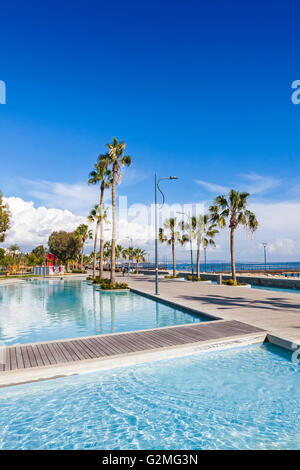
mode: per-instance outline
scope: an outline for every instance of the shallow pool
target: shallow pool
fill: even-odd
[[[286,293],[300,294],[300,289],[296,289],[284,288],[277,287],[261,286],[253,285],[250,287],[254,289],[265,290],[274,291]]]
[[[299,368],[291,362],[289,353],[270,345],[230,349],[113,370],[0,389],[0,449],[216,449],[300,449],[299,394]]]
[[[161,327],[197,322],[207,321],[207,317],[200,317],[184,310],[176,309],[164,304],[130,292],[122,292],[110,293],[96,291],[94,287],[80,280],[35,280],[35,281],[5,286],[0,286],[0,341],[5,341],[6,344],[27,343],[127,331]]]

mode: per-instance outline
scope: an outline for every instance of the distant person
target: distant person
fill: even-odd
[[[122,274],[124,278],[126,268],[124,267],[122,267]]]

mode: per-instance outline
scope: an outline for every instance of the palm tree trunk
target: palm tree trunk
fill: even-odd
[[[176,275],[176,271],[175,256],[175,244],[173,240],[172,242],[172,250],[173,266],[173,277],[177,276]]]
[[[105,188],[103,182],[100,187],[100,251],[99,270],[99,278],[102,279],[103,277],[103,251],[104,239],[103,241],[104,234],[104,230],[103,211],[103,206],[104,190]]]
[[[81,271],[83,271],[83,264],[84,250],[84,242],[82,245],[81,260]]]
[[[116,232],[116,179],[117,175],[118,167],[115,163],[114,165],[113,172],[112,194],[112,228],[111,259],[111,274],[110,279],[112,284],[115,283],[115,254]]]
[[[136,273],[138,274],[139,267],[139,263],[137,260],[136,265]]]
[[[200,279],[200,244],[197,248],[197,279]]]
[[[95,232],[94,241],[94,246],[93,263],[93,278],[97,277],[96,276],[96,260],[97,254],[96,252],[97,248],[97,241],[98,231],[99,225],[97,221]]]
[[[232,276],[233,281],[236,283],[236,271],[235,262],[234,245],[234,230],[235,229],[231,228],[230,237],[230,242],[231,258]]]

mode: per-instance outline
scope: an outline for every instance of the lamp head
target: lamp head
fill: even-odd
[[[176,176],[170,176],[169,179],[172,180],[176,180],[179,178]]]

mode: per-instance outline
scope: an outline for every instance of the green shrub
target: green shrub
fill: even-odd
[[[174,279],[179,278],[182,276],[179,274],[175,275],[177,276],[169,275],[165,275],[164,278],[169,279]]]
[[[192,275],[188,275],[187,278],[187,280],[191,281],[195,280],[193,281],[205,281],[205,279],[200,277],[199,280],[195,275],[193,279]]]
[[[124,283],[120,283],[116,282],[113,284],[111,283],[110,279],[100,279],[98,275],[94,280],[93,282],[94,284],[98,284],[102,290],[110,290],[125,289],[129,289],[128,284]]]
[[[238,282],[234,282],[233,279],[229,279],[227,280],[223,280],[222,283],[223,285],[236,286],[244,286],[247,284],[244,282],[240,283]]]

